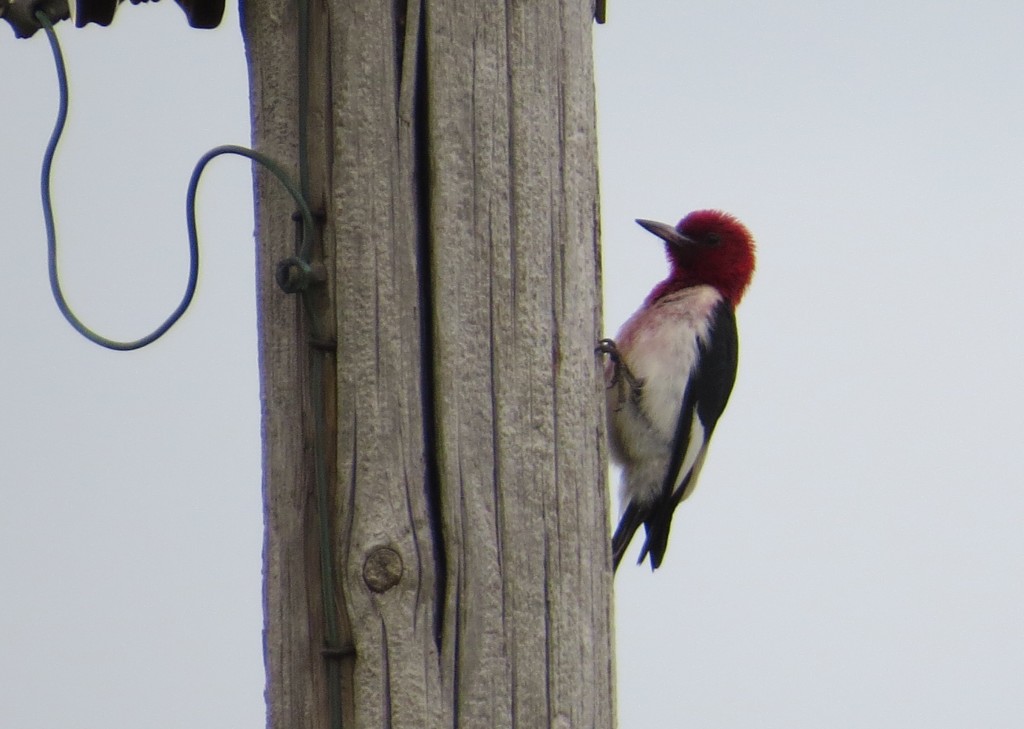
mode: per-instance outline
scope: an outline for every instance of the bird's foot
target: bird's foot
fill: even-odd
[[[634,375],[622,357],[614,340],[607,338],[599,340],[595,353],[606,354],[610,359],[614,366],[612,379],[609,383],[609,389],[623,382],[627,385],[631,402],[635,405],[639,404],[644,381]],[[625,399],[620,390],[620,403]]]

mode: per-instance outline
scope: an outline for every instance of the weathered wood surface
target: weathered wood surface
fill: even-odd
[[[290,217],[294,207],[269,174],[254,165],[257,205],[256,233],[258,242],[256,260],[259,327],[263,444],[264,550],[264,656],[268,678],[268,726],[297,727],[305,723],[314,729],[325,729],[318,707],[325,677],[322,670],[310,671],[306,665],[320,668],[318,650],[322,612],[318,592],[312,474],[302,458],[307,437],[309,412],[305,402],[308,367],[296,302],[285,300],[274,282],[275,263],[292,253],[294,232]],[[249,61],[255,147],[275,158],[294,174],[297,151],[295,132],[295,24],[290,15],[257,17],[251,12],[242,14]],[[278,65],[262,61],[272,55],[291,60]],[[308,620],[294,618],[309,612]]]
[[[449,592],[445,619],[461,627],[445,633],[445,697],[467,717],[461,727],[606,727],[612,724],[608,549],[598,383],[593,352],[601,307],[597,287],[596,155],[589,2],[480,3],[469,0],[431,2],[427,34],[431,105],[432,212],[437,360],[445,527],[449,534],[449,571],[458,589]]]
[[[312,204],[326,213],[323,254],[329,277],[322,300],[339,343],[337,357],[327,356],[333,527],[342,633],[357,649],[342,671],[347,727],[613,727],[610,593],[601,386],[593,350],[599,327],[596,152],[589,2],[575,0],[501,4],[445,0],[399,2],[320,0],[314,3],[311,118]],[[266,530],[265,577],[268,720],[273,729],[326,727],[323,619],[310,451],[309,356],[297,303],[273,285],[274,264],[292,253],[292,205],[271,178],[257,175],[261,362],[264,401]],[[292,4],[253,2],[242,4],[253,90],[255,146],[282,161],[296,160],[296,22]],[[393,587],[379,581],[397,563],[402,572]]]

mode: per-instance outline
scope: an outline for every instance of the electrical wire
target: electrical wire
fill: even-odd
[[[298,2],[299,20],[299,151],[300,189],[274,160],[254,150],[234,145],[223,145],[206,152],[194,167],[186,192],[186,217],[189,251],[189,270],[184,294],[178,305],[162,324],[145,336],[132,341],[118,341],[100,335],[84,324],[71,309],[62,291],[57,264],[57,248],[51,189],[52,162],[67,119],[69,100],[67,74],[62,52],[50,19],[40,11],[36,16],[46,31],[55,60],[59,90],[59,106],[56,122],[45,151],[41,171],[41,194],[46,231],[50,287],[59,310],[72,327],[88,340],[112,350],[127,351],[145,347],[163,336],[181,317],[191,304],[197,286],[199,266],[199,249],[195,210],[195,202],[199,180],[208,163],[218,156],[231,154],[245,157],[263,166],[279,180],[295,201],[301,212],[301,235],[295,255],[280,262],[276,274],[278,284],[287,292],[300,294],[307,314],[311,347],[310,382],[314,427],[312,460],[320,543],[321,585],[325,626],[323,657],[326,662],[329,725],[331,729],[342,729],[343,718],[339,659],[354,654],[352,646],[341,644],[334,589],[337,582],[331,535],[328,496],[325,397],[325,351],[308,289],[313,279],[311,260],[315,233],[314,220],[307,202],[310,184],[308,157],[309,63],[309,13],[308,0]]]
[[[40,11],[35,14],[45,30],[54,56],[59,90],[59,103],[56,121],[45,151],[41,168],[41,196],[47,240],[48,269],[51,292],[61,313],[74,329],[87,339],[108,349],[123,351],[140,349],[162,337],[182,316],[192,302],[198,281],[199,263],[199,250],[195,208],[195,200],[200,176],[209,162],[217,156],[231,154],[245,157],[262,165],[280,181],[298,205],[302,216],[302,239],[295,257],[281,263],[296,269],[300,278],[289,291],[303,290],[308,283],[313,238],[315,234],[313,216],[302,194],[282,168],[269,157],[253,150],[235,145],[223,145],[210,150],[202,156],[193,169],[186,195],[186,212],[189,258],[189,267],[185,290],[179,303],[169,316],[153,331],[135,340],[125,341],[111,339],[97,333],[83,323],[70,307],[62,290],[58,269],[56,233],[51,190],[52,166],[55,153],[66,123],[69,104],[69,93],[66,67],[59,43],[50,18]]]

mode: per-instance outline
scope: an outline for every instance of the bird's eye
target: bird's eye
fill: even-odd
[[[707,236],[707,241],[709,245],[715,246],[719,245],[721,241],[721,235],[717,232],[710,232]]]

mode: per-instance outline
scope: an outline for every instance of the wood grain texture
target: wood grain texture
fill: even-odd
[[[441,470],[450,582],[458,586],[447,594],[443,658],[446,699],[454,708],[458,727],[610,727],[613,723],[607,524],[600,390],[593,352],[601,313],[598,284],[596,153],[591,45],[592,5],[584,2],[477,3],[470,0],[431,2],[426,39],[430,86],[431,218]]]
[[[357,652],[355,671],[355,727],[419,727],[440,725],[440,687],[438,650],[434,640],[435,574],[433,539],[426,500],[421,371],[422,357],[418,263],[418,217],[413,118],[419,3],[337,2],[331,15],[334,169],[331,210],[337,225],[336,299],[339,331],[338,408],[338,482],[344,546],[339,552]],[[383,546],[399,553],[404,571],[398,584],[381,594],[370,590],[363,578],[366,559]]]
[[[273,177],[255,165],[257,255],[256,259],[263,436],[264,548],[264,656],[267,674],[267,726],[327,728],[325,673],[320,651],[324,644],[323,618],[313,477],[308,458],[313,430],[309,401],[309,354],[298,299],[281,293],[273,277],[277,262],[294,253],[294,204]],[[297,179],[296,19],[294,9],[265,3],[244,3],[242,20],[249,64],[254,146],[279,161]]]
[[[327,214],[321,251],[328,278],[314,305],[338,343],[337,357],[313,353],[297,299],[281,294],[273,280],[274,265],[293,252],[292,204],[273,179],[257,172],[261,378],[264,405],[265,583],[268,724],[275,729],[327,727],[319,546],[312,473],[311,358],[322,357],[330,434],[330,515],[342,639],[356,647],[341,672],[346,727],[611,727],[614,723],[607,504],[601,383],[594,354],[600,319],[596,160],[590,2],[575,0],[496,4],[458,1],[315,0],[312,19],[310,147],[312,206]],[[297,152],[295,6],[256,2],[242,4],[252,87],[255,147],[294,167]]]

